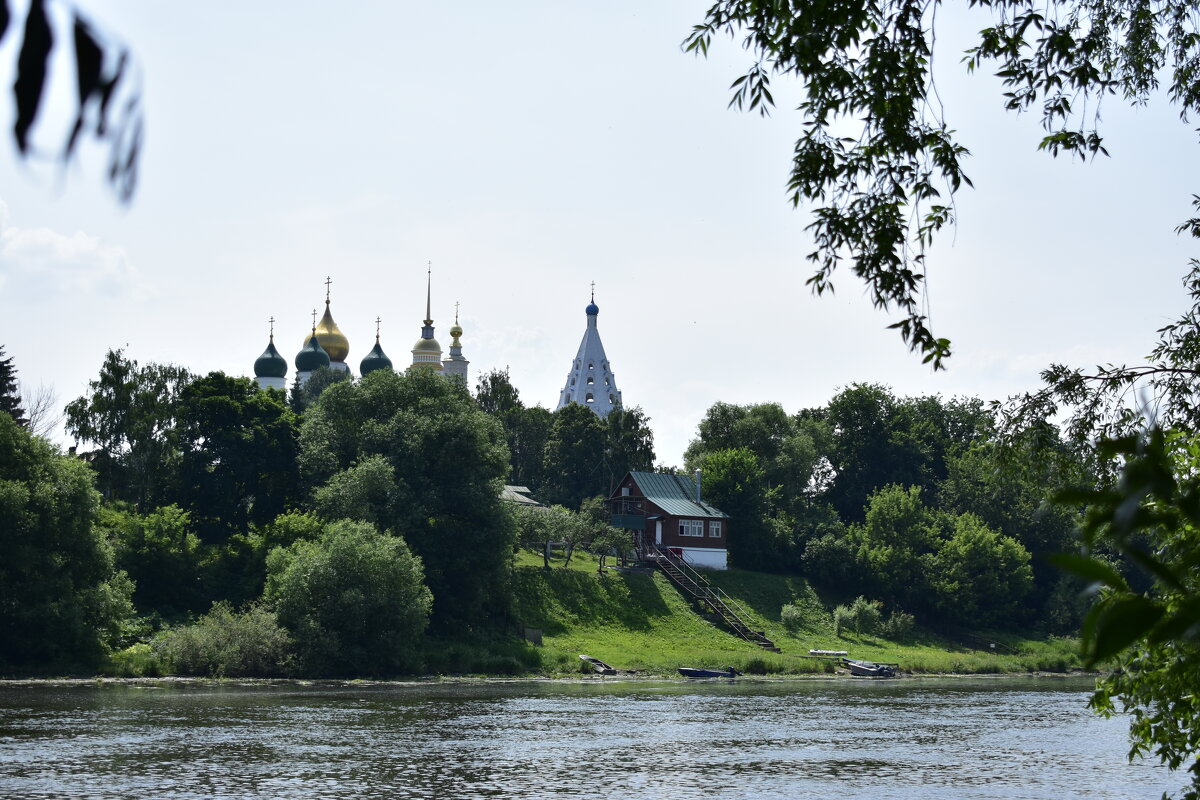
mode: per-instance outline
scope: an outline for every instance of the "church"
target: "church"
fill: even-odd
[[[349,374],[353,374],[346,360],[349,355],[349,342],[333,319],[330,293],[331,279],[326,279],[325,312],[318,323],[314,309],[312,330],[294,360],[296,384],[304,387],[314,371],[323,367]],[[452,338],[448,357],[443,359],[443,350],[436,338],[431,311],[431,269],[427,274],[427,294],[426,313],[420,337],[412,348],[412,362],[406,369],[427,369],[468,382],[469,361],[463,356],[461,338],[463,332],[456,313],[455,322],[449,331]],[[255,379],[260,388],[287,389],[288,363],[274,345],[273,317],[267,348],[254,363]],[[373,347],[359,364],[359,375],[364,376],[378,369],[394,369],[393,361],[384,353],[379,336],[380,319],[376,317],[376,339]]]

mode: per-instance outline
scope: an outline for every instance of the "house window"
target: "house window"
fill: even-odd
[[[621,495],[624,496],[629,496],[630,494],[630,488],[628,487],[622,487],[621,490]]]
[[[722,522],[718,521],[709,521],[709,534],[710,538],[720,538],[722,535]]]
[[[679,535],[682,537],[704,537],[703,520],[679,520]]]

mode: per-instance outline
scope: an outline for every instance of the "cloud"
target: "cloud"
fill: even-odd
[[[66,299],[110,299],[114,298],[143,299],[150,293],[149,287],[141,282],[124,249],[81,231],[65,234],[49,228],[22,228],[8,225],[8,207],[0,200],[0,293],[11,302],[15,300],[24,303],[56,302]]]

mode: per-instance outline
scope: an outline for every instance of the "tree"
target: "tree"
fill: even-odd
[[[570,508],[577,508],[584,498],[599,494],[608,495],[610,476],[605,451],[608,440],[607,424],[587,407],[572,403],[554,412],[552,424],[544,453],[544,468],[545,482],[541,490],[546,501]]]
[[[16,370],[11,356],[4,358],[3,346],[0,346],[0,410],[7,413],[19,424],[26,425],[26,418],[19,390],[19,384],[16,377]]]
[[[1086,667],[1108,663],[1113,669],[1100,679],[1090,705],[1102,714],[1111,715],[1119,709],[1130,717],[1131,758],[1152,752],[1173,771],[1187,765],[1191,783],[1180,797],[1193,800],[1200,796],[1200,700],[1195,691],[1200,682],[1200,508],[1200,440],[1191,430],[1168,433],[1157,427],[1143,433],[1100,442],[1101,455],[1123,459],[1119,479],[1099,488],[1064,493],[1062,501],[1087,504],[1081,553],[1059,555],[1055,561],[1086,580],[1099,595],[1084,624],[1082,644]],[[1150,591],[1140,591],[1095,552],[1107,545],[1135,563],[1153,581]]]
[[[381,534],[373,525],[359,522],[343,521],[330,523],[317,541],[299,541],[288,548],[278,548],[269,554],[266,599],[274,604],[279,622],[292,635],[306,672],[322,676],[367,675],[386,676],[414,670],[419,649],[419,638],[428,623],[433,596],[424,584],[422,564],[402,539]]]
[[[500,417],[507,413],[524,407],[519,397],[519,393],[511,382],[508,368],[501,370],[495,369],[480,376],[477,385],[475,398],[481,409],[487,413]]]
[[[66,407],[67,431],[79,442],[90,442],[98,447],[88,458],[96,471],[100,490],[108,498],[126,500],[144,509],[153,507],[165,498],[177,477],[180,454],[176,425],[180,394],[192,378],[186,369],[173,365],[149,364],[142,368],[119,350],[106,353],[98,380],[89,382],[89,393],[73,401]]]
[[[941,546],[932,561],[937,604],[946,618],[974,626],[1006,626],[1023,616],[1022,602],[1033,586],[1033,575],[1030,565],[1030,554],[1014,539],[991,530],[977,517],[971,514],[962,514],[955,520],[953,533]]]
[[[246,533],[252,524],[261,526],[272,520],[295,501],[299,483],[297,418],[285,403],[281,392],[259,389],[249,378],[234,378],[219,372],[192,381],[180,394],[178,413],[178,438],[181,449],[178,501],[189,511],[201,538],[208,542],[220,542],[235,533]]]
[[[312,403],[316,401],[325,390],[331,386],[351,379],[349,372],[333,369],[329,367],[317,367],[303,385],[298,381],[294,382],[289,394],[289,403],[294,412],[299,414],[305,411]]]
[[[0,414],[0,553],[0,642],[0,664],[6,669],[36,670],[52,667],[96,667],[105,654],[119,644],[122,625],[132,614],[130,595],[134,588],[127,575],[115,570],[112,550],[95,523],[99,499],[90,470],[79,460],[57,454],[50,444],[28,433],[7,414]]]
[[[144,516],[109,507],[102,510],[98,521],[115,545],[116,565],[132,578],[135,587],[132,599],[141,615],[157,614],[170,619],[176,619],[206,607],[201,574],[202,549],[200,540],[194,532],[189,514],[176,505],[159,507]]]
[[[968,180],[962,164],[969,151],[956,140],[937,97],[931,74],[939,4],[913,0],[889,0],[867,4],[765,4],[744,0],[717,0],[683,43],[686,51],[705,56],[717,35],[740,36],[753,65],[733,82],[731,106],[767,114],[772,106],[771,78],[782,74],[796,79],[805,97],[799,106],[803,131],[795,145],[788,188],[792,204],[817,203],[810,226],[817,248],[807,257],[818,266],[808,282],[817,294],[832,290],[832,274],[844,259],[865,284],[876,306],[900,312],[894,328],[937,369],[950,354],[950,341],[935,335],[922,308],[925,251],[939,230],[955,221],[953,196]],[[1194,2],[1170,0],[1151,6],[1132,0],[1050,0],[982,0],[974,5],[992,13],[993,24],[984,28],[964,60],[969,71],[993,66],[1007,88],[1003,101],[1007,109],[1021,111],[1040,105],[1044,135],[1039,148],[1086,157],[1105,152],[1098,129],[1100,99],[1118,93],[1134,104],[1145,103],[1169,69],[1169,95],[1184,117],[1200,109],[1200,83],[1194,79],[1200,54],[1200,36]]]
[[[729,547],[731,561],[739,568],[760,570],[778,568],[778,553],[772,530],[764,518],[766,503],[765,475],[757,457],[749,448],[742,448],[708,451],[702,462],[702,486],[707,501],[731,516]]]
[[[336,484],[359,491],[369,502],[356,508],[341,507],[355,519],[380,521],[380,527],[402,537],[423,562],[426,579],[434,597],[433,624],[442,630],[478,625],[507,609],[507,578],[514,537],[511,521],[499,498],[508,461],[501,425],[478,408],[465,387],[424,370],[399,375],[389,370],[378,370],[355,382],[342,382],[329,387],[306,412],[300,431],[300,461],[303,478],[317,491],[320,505],[328,502],[319,487]],[[379,468],[383,461],[391,469],[392,483]],[[382,459],[369,468],[364,465],[371,459]]]
[[[62,425],[64,418],[57,394],[52,387],[40,383],[36,389],[28,389],[21,387],[21,403],[26,412],[26,423],[29,430],[36,436],[48,438]]]

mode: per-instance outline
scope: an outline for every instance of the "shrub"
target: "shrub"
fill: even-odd
[[[834,635],[840,637],[843,631],[849,626],[852,614],[850,607],[842,605],[834,608],[833,615]]]
[[[291,674],[293,664],[293,642],[279,625],[273,612],[262,604],[250,606],[244,613],[236,613],[228,603],[222,601],[214,604],[211,610],[194,624],[170,629],[159,634],[153,641],[154,653],[169,671],[178,674],[224,677],[271,677]]]
[[[801,629],[804,625],[805,619],[803,612],[800,608],[793,604],[785,604],[781,610],[780,618],[783,625],[789,632],[794,633]]]
[[[893,640],[900,640],[909,635],[915,626],[915,620],[914,616],[900,609],[893,609],[886,620],[879,626],[879,632],[883,637]]]
[[[113,653],[109,656],[107,668],[104,673],[117,677],[154,677],[160,675],[160,667],[158,659],[149,644],[142,642]]]
[[[882,617],[881,604],[877,601],[868,600],[864,597],[860,596],[854,600],[849,609],[849,624],[853,626],[857,634],[870,634],[875,632],[879,626]]]
[[[318,541],[297,541],[287,549],[277,548],[269,554],[266,598],[275,604],[279,622],[293,635],[303,669],[310,674],[327,675],[395,674],[416,669],[421,634],[427,626],[433,597],[425,585],[422,561],[411,553],[403,539],[379,533],[372,524],[345,520],[328,524]]]

